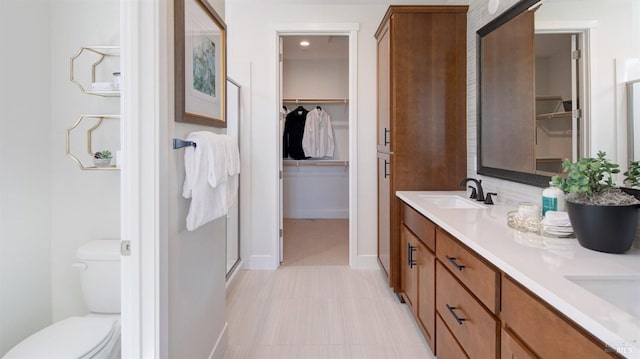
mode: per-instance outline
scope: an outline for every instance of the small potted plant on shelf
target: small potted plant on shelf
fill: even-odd
[[[108,150],[102,150],[104,151],[99,151],[94,153],[93,161],[96,167],[107,167],[110,165],[112,157],[112,153]]]
[[[580,244],[585,248],[608,253],[623,253],[629,250],[634,240],[638,219],[637,211],[640,206],[640,200],[624,192],[613,184],[613,175],[620,172],[618,164],[611,163],[606,157],[606,152],[599,151],[596,158],[582,158],[576,162],[572,162],[567,159],[563,163],[563,172],[568,172],[567,177],[553,176],[552,181],[555,186],[567,193],[565,197],[566,205],[572,227]],[[630,170],[625,173],[627,182],[635,180],[637,185],[638,174],[640,170],[637,165],[630,165]]]

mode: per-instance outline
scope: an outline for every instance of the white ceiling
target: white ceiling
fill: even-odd
[[[295,35],[290,36],[282,36],[283,40],[283,57],[285,60],[326,59],[347,59],[349,53],[348,46],[349,40],[348,36],[306,35]],[[304,40],[309,41],[310,45],[306,47],[299,46],[299,42]]]

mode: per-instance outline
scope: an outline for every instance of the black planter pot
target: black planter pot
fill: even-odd
[[[578,204],[567,201],[566,205],[572,227],[581,246],[593,250],[608,253],[623,253],[629,250],[634,240],[638,219],[638,205],[622,206],[602,206]]]
[[[633,196],[637,199],[640,200],[640,189],[624,187],[620,187],[621,191],[628,194]]]

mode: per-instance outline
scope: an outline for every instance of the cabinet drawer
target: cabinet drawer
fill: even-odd
[[[436,262],[436,310],[439,315],[465,351],[479,358],[495,358],[497,354],[497,344],[499,329],[498,321],[485,309],[441,263]]]
[[[604,358],[619,357],[613,350],[607,351],[605,345],[598,342],[587,333],[573,323],[563,317],[545,303],[518,285],[511,279],[505,277],[502,282],[502,318],[506,326],[525,342],[537,356],[545,358]]]
[[[455,239],[438,227],[436,230],[436,250],[437,258],[491,311],[496,314],[499,307],[498,303],[499,299],[499,276],[498,272],[488,265],[475,254],[465,248]]]
[[[405,225],[432,251],[435,251],[435,224],[429,220],[413,208],[403,202],[402,209],[402,219]]]
[[[522,344],[507,331],[504,329],[502,329],[501,334],[501,359],[537,359],[537,357],[532,353]]]
[[[436,351],[435,353],[438,358],[454,358],[456,359],[469,358],[464,351],[456,341],[452,334],[443,322],[439,315],[436,315]]]

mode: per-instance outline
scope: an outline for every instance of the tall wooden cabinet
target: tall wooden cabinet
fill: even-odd
[[[377,69],[378,117],[377,121],[378,181],[378,255],[380,264],[388,278],[390,286],[396,291],[400,291],[400,200],[394,195],[397,190],[458,190],[460,181],[466,176],[466,28],[467,6],[390,6],[375,35],[377,42]]]

